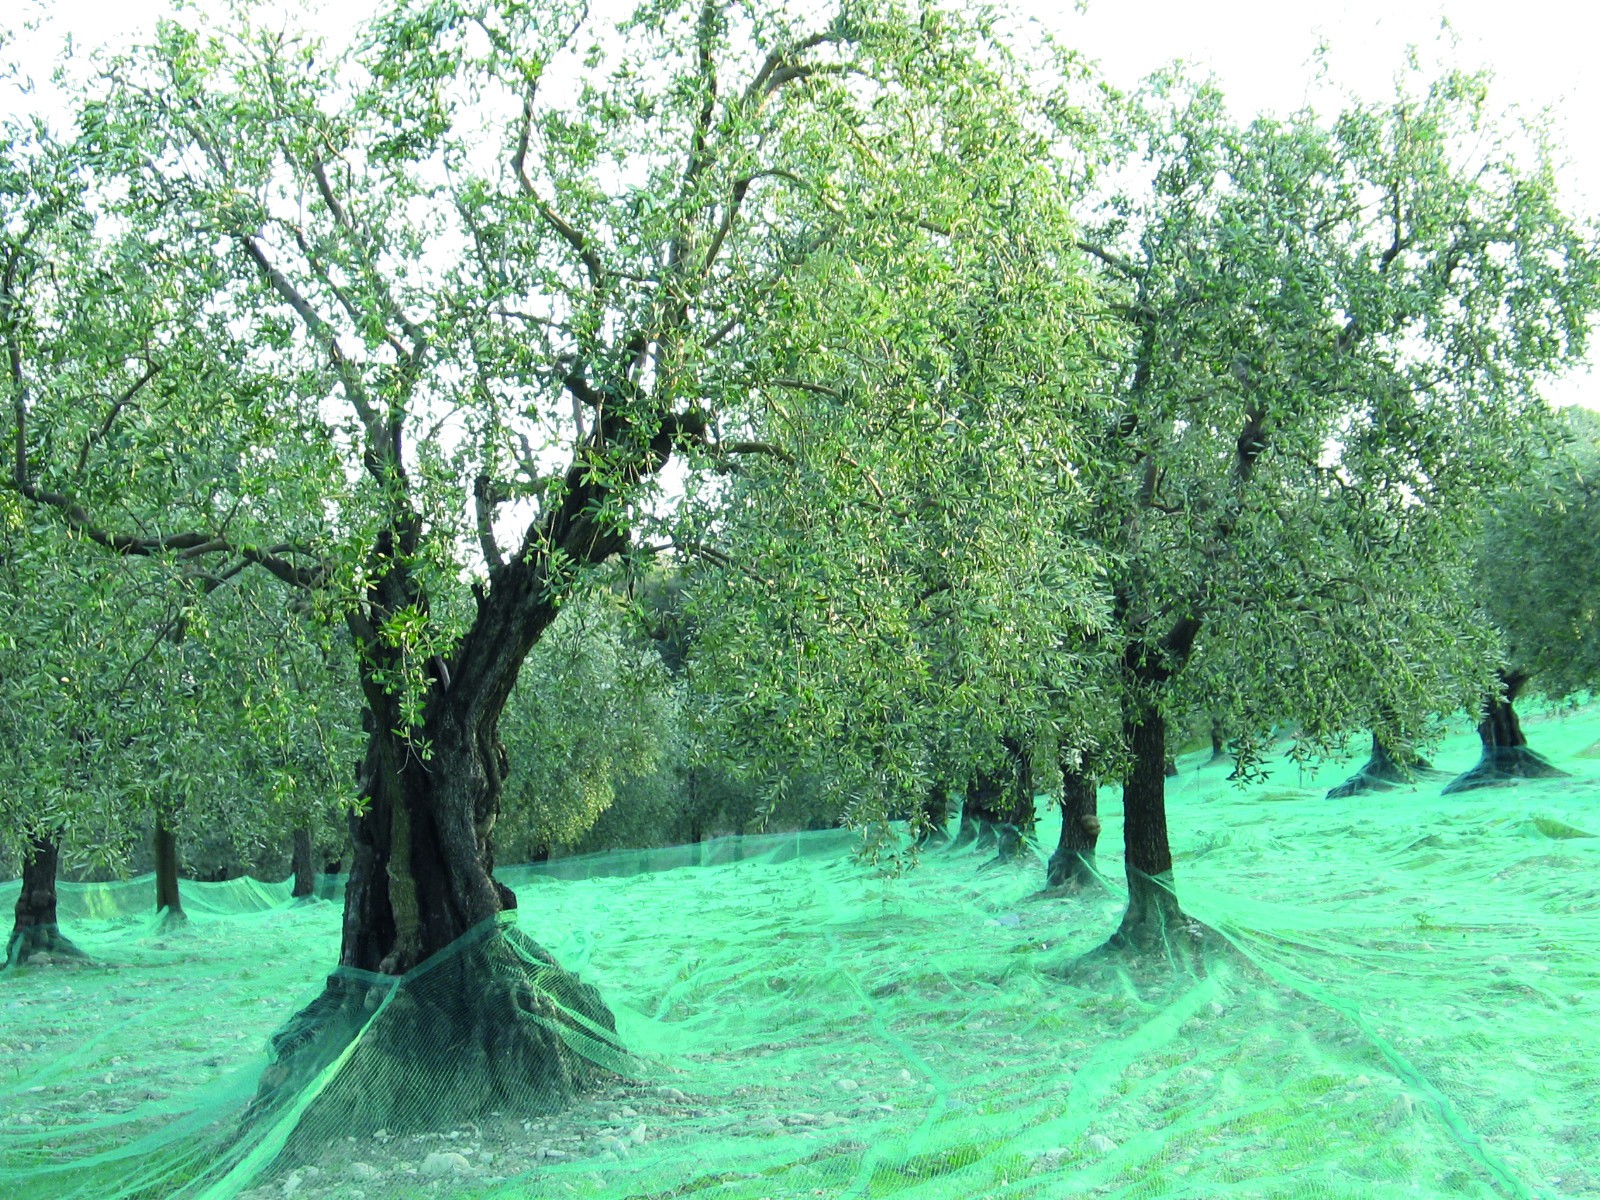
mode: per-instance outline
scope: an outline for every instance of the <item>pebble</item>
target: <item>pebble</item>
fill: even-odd
[[[850,1092],[857,1090],[859,1085],[855,1080],[847,1078],[841,1078],[836,1081],[836,1085],[840,1091]]]
[[[1415,1116],[1415,1103],[1411,1097],[1406,1095],[1402,1095],[1397,1097],[1387,1110],[1384,1119],[1388,1127],[1394,1129],[1407,1123]]]
[[[1086,1141],[1087,1147],[1096,1153],[1107,1153],[1116,1149],[1117,1145],[1114,1141],[1104,1134],[1093,1134]]]
[[[468,1171],[472,1168],[466,1157],[458,1152],[450,1151],[436,1151],[428,1154],[421,1164],[422,1174],[437,1176]]]
[[[301,1173],[297,1171],[289,1174],[282,1182],[282,1193],[286,1198],[294,1196],[301,1187],[303,1180]]]
[[[636,1145],[641,1145],[646,1141],[647,1127],[646,1123],[641,1122],[630,1131],[629,1138]]]
[[[670,1087],[663,1087],[658,1089],[658,1094],[665,1100],[682,1103],[686,1101],[687,1097],[681,1090]]]
[[[369,1163],[362,1161],[353,1162],[349,1170],[355,1177],[361,1179],[374,1179],[380,1174],[379,1170]]]

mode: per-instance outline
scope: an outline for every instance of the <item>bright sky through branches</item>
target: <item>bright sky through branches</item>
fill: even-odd
[[[1447,54],[1462,67],[1488,66],[1497,77],[1491,98],[1496,105],[1515,105],[1530,115],[1549,109],[1554,139],[1565,150],[1558,177],[1568,206],[1600,214],[1600,86],[1591,62],[1600,32],[1600,14],[1560,0],[1335,0],[1310,6],[1271,0],[1090,0],[1083,11],[1047,0],[1015,0],[1008,6],[1018,17],[1032,17],[1096,61],[1113,84],[1125,88],[1175,59],[1215,72],[1238,115],[1269,109],[1287,113],[1308,98],[1318,44],[1327,44],[1329,73],[1335,83],[1373,101],[1388,96],[1409,47],[1417,47],[1425,66]],[[38,61],[69,32],[80,47],[123,43],[150,27],[172,4],[167,0],[14,0],[0,28],[48,17],[48,38],[26,38],[15,51],[36,80],[48,77],[49,61]],[[1551,400],[1600,408],[1600,379],[1580,373],[1551,388]],[[360,1],[321,6],[317,24],[335,34],[359,19],[371,6]],[[290,26],[301,5],[270,0],[259,11],[281,7]],[[17,105],[15,92],[0,98],[0,110]]]

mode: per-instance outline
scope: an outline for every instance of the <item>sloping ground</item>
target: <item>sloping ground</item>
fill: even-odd
[[[336,958],[338,910],[332,903],[286,904],[262,890],[237,906],[193,904],[187,929],[159,933],[141,916],[63,918],[102,966],[25,968],[0,977],[0,1192],[17,1197],[339,1197],[942,1197],[1600,1197],[1600,837],[1600,723],[1600,707],[1524,721],[1532,743],[1572,776],[1440,798],[1437,785],[1330,803],[1322,793],[1350,772],[1349,762],[1309,772],[1280,761],[1267,782],[1242,791],[1226,781],[1227,765],[1187,759],[1170,795],[1183,903],[1226,938],[1199,974],[1076,963],[1116,925],[1120,880],[1099,897],[1037,900],[1043,870],[996,867],[969,853],[934,854],[897,879],[851,863],[837,833],[742,839],[691,851],[614,856],[504,872],[521,897],[521,926],[607,993],[635,1071],[560,1117],[508,1112],[483,1123],[411,1133],[318,1128],[314,1104],[301,1116],[318,1148],[272,1162],[296,1117],[236,1137],[270,1033],[320,982]],[[1464,729],[1435,751],[1435,764],[1455,772],[1477,760],[1476,736]],[[1114,865],[1121,837],[1115,788],[1104,791],[1103,860]]]

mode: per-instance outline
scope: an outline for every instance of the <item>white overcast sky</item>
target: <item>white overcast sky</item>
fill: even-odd
[[[1496,74],[1493,103],[1553,112],[1556,135],[1567,151],[1560,177],[1569,205],[1588,212],[1600,211],[1600,86],[1593,60],[1600,37],[1600,10],[1568,0],[1324,0],[1318,4],[1277,0],[1091,0],[1080,12],[1071,3],[1013,0],[1012,11],[1034,17],[1095,60],[1112,83],[1130,88],[1145,74],[1178,58],[1215,72],[1240,115],[1265,109],[1292,110],[1307,97],[1312,55],[1321,42],[1330,48],[1330,76],[1340,85],[1374,100],[1387,95],[1409,45],[1419,46],[1425,62],[1439,58],[1441,21],[1448,20],[1456,42],[1452,61],[1467,67],[1487,66]],[[69,30],[81,46],[123,41],[152,26],[164,0],[0,0],[0,25],[13,27],[46,13],[55,38]],[[1600,379],[1581,373],[1552,387],[1551,400],[1600,406]],[[367,0],[320,4],[330,22],[346,25],[370,9]],[[24,62],[40,78],[49,74],[47,62]],[[16,103],[15,93],[0,100],[0,109]],[[25,55],[42,43],[30,38]]]

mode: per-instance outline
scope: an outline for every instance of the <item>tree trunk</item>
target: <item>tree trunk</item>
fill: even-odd
[[[314,894],[315,884],[312,837],[309,829],[302,827],[294,830],[293,835],[292,867],[293,881],[291,896],[295,899],[308,898]]]
[[[1327,793],[1329,799],[1348,797],[1371,792],[1389,791],[1397,787],[1411,785],[1431,776],[1439,775],[1424,758],[1407,748],[1393,753],[1378,733],[1373,732],[1369,760],[1359,771]]]
[[[10,966],[31,961],[34,965],[45,965],[54,957],[83,958],[83,952],[61,933],[58,926],[56,883],[59,863],[60,831],[36,835],[31,841],[23,863],[21,885],[14,911],[14,925],[8,944],[6,961]]]
[[[997,765],[979,767],[969,780],[961,826],[955,845],[960,846],[971,842],[979,849],[995,848],[999,859],[1010,860],[1019,856],[1032,838],[1036,822],[1033,803],[1031,769],[1028,758],[1020,742],[1008,736],[1000,738],[1004,756]]]
[[[1211,761],[1215,761],[1226,754],[1226,737],[1220,720],[1213,715],[1210,725],[1210,740],[1212,755]]]
[[[1037,819],[1034,800],[1034,786],[1031,758],[1024,745],[1017,739],[1007,736],[1000,739],[1006,752],[1009,769],[1005,777],[1006,788],[1005,793],[1006,801],[1001,824],[997,831],[999,856],[1003,859],[1012,859],[1020,856],[1035,839]]]
[[[1128,905],[1118,931],[1108,940],[1112,948],[1144,951],[1170,947],[1178,938],[1187,934],[1189,924],[1180,909],[1175,890],[1165,808],[1166,721],[1157,709],[1130,701],[1124,719],[1124,735],[1131,761],[1123,785],[1124,810],[1125,868],[1129,892]]]
[[[263,1075],[256,1106],[267,1112],[337,1058],[370,1021],[375,1025],[317,1100],[318,1111],[348,1130],[423,1129],[480,1118],[491,1111],[552,1111],[564,1107],[621,1057],[614,1044],[615,1021],[596,990],[563,970],[535,941],[511,927],[516,896],[493,877],[492,833],[509,762],[496,733],[506,694],[484,696],[458,683],[457,691],[445,684],[430,693],[423,735],[431,750],[426,758],[397,734],[395,712],[367,716],[369,742],[362,770],[365,810],[351,818],[353,854],[346,892],[340,971],[329,978],[326,990],[273,1038],[273,1062]],[[390,699],[369,686],[368,702]]]
[[[1567,775],[1529,748],[1513,703],[1529,676],[1519,672],[1501,670],[1499,675],[1503,691],[1486,697],[1483,716],[1479,728],[1482,751],[1479,763],[1475,767],[1459,776],[1443,789],[1443,795],[1507,783],[1518,779],[1560,777]]]
[[[1064,761],[1062,765],[1063,784],[1062,801],[1062,827],[1058,846],[1047,866],[1047,887],[1077,890],[1099,885],[1095,856],[1101,824],[1097,814],[1097,782],[1089,762],[1072,763]]]
[[[947,844],[950,840],[947,828],[950,816],[950,787],[948,781],[937,777],[930,785],[921,805],[922,818],[926,826],[918,833],[917,844],[923,846]]]
[[[954,845],[959,848],[970,844],[979,849],[991,848],[997,844],[995,829],[1002,816],[1001,777],[998,772],[987,769],[978,769],[968,778],[960,823]]]
[[[155,844],[156,908],[164,923],[182,922],[187,919],[182,907],[179,885],[179,862],[175,835],[166,823],[165,818],[157,816],[154,838]]]

